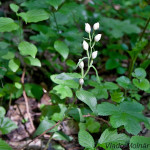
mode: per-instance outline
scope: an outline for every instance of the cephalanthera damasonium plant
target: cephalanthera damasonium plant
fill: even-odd
[[[85,23],[85,30],[88,34],[89,36],[88,38],[84,38],[83,43],[83,49],[86,51],[87,57],[82,57],[84,58],[79,59],[78,65],[76,66],[79,66],[81,70],[81,76],[82,76],[80,80],[79,81],[79,82],[81,86],[81,89],[84,83],[84,79],[88,73],[91,67],[92,68],[95,70],[97,78],[98,83],[100,82],[99,79],[97,70],[94,66],[93,64],[93,60],[97,57],[98,53],[99,52],[94,50],[95,43],[100,41],[102,34],[99,34],[95,35],[95,31],[99,29],[100,25],[99,26],[99,22],[98,22],[93,25],[93,33],[91,27],[88,23]],[[88,59],[87,69],[85,72],[84,67],[84,60],[87,59]]]

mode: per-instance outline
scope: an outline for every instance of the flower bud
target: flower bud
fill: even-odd
[[[91,26],[87,23],[85,23],[85,31],[88,33],[92,32],[91,31]]]
[[[79,80],[79,84],[82,85],[84,84],[84,80],[82,78]]]
[[[93,27],[94,30],[98,30],[100,25],[99,26],[99,22],[98,22],[94,24]]]
[[[89,49],[89,45],[84,39],[83,44],[83,48],[84,50],[88,50]]]
[[[95,59],[97,57],[98,51],[94,51],[92,54],[92,59]]]
[[[97,34],[94,39],[96,43],[97,42],[101,39],[102,34]]]
[[[82,70],[84,67],[84,62],[82,60],[79,65],[79,66]]]

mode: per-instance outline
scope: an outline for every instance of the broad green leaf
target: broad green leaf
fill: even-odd
[[[64,140],[62,141],[68,141],[66,142],[72,141],[72,137],[69,136],[60,131],[58,131],[54,133],[53,138],[56,140],[62,140],[60,141]]]
[[[16,14],[19,16],[27,23],[27,13],[23,12]]]
[[[10,60],[8,65],[10,69],[14,72],[15,72],[19,69],[20,65],[20,61],[17,59],[12,59]]]
[[[77,108],[73,108],[69,110],[71,111],[68,112],[69,115],[73,117],[76,121],[80,122],[84,121],[84,117],[82,115],[81,109]]]
[[[6,142],[1,139],[0,140],[0,150],[13,150]]]
[[[77,73],[62,73],[56,76],[58,77],[55,78],[62,80],[70,80],[77,79],[81,78],[81,75]]]
[[[130,139],[127,135],[123,134],[119,134],[118,135],[117,130],[114,130],[106,129],[102,134],[98,142],[98,145],[106,150],[121,150],[121,148],[117,148],[117,146],[114,148],[111,146],[115,144],[116,146],[117,144],[126,145],[128,143]]]
[[[134,149],[139,150],[149,150],[150,148],[150,137],[138,136],[132,136],[130,142],[130,150],[136,150]]]
[[[125,93],[121,92],[113,91],[115,92],[111,93],[111,97],[112,101],[114,101],[118,103],[122,102],[124,99],[124,95],[123,94]]]
[[[0,42],[0,56],[2,56],[8,53],[8,47],[10,44],[6,42]]]
[[[0,70],[0,79],[2,79],[7,71],[7,69],[6,68],[2,66]]]
[[[19,6],[13,3],[11,3],[10,6],[11,10],[15,12],[16,14],[18,12],[19,8]]]
[[[150,118],[147,117],[148,121],[148,123],[145,123],[145,127],[150,130]],[[149,104],[150,104],[150,103],[149,102]],[[149,108],[149,110],[150,110],[150,109]]]
[[[76,94],[77,98],[89,106],[94,113],[96,113],[97,112],[96,107],[97,103],[97,99],[95,97],[92,93],[87,91],[81,90],[82,91],[77,91]]]
[[[36,46],[31,43],[24,41],[22,41],[19,45],[18,47],[21,54],[21,55],[25,56],[29,55],[33,57],[34,58],[35,58],[37,51],[37,50]]]
[[[117,73],[120,74],[125,74],[125,73],[127,70],[127,68],[121,67],[121,66],[117,68]]]
[[[134,72],[133,71],[132,76],[137,78],[140,79],[144,79],[146,76],[146,71],[142,68],[136,68]]]
[[[42,116],[45,117],[49,118],[55,113],[59,113],[60,111],[60,107],[57,105],[45,105],[42,109],[41,107]]]
[[[21,89],[22,88],[22,84],[18,82],[15,82],[15,86],[17,89]]]
[[[118,85],[112,82],[105,82],[104,85],[105,88],[109,90],[114,90],[118,89]]]
[[[103,104],[98,104],[97,106],[98,114],[102,116],[106,116],[114,114],[117,110],[117,107],[113,104],[106,102],[101,103]]]
[[[3,59],[8,60],[13,59],[15,56],[15,52],[9,51],[4,55],[2,57]]]
[[[54,46],[54,47],[59,54],[65,59],[68,57],[69,52],[69,48],[68,47],[64,42],[60,41],[55,41]]]
[[[79,129],[82,130],[86,130],[86,124],[81,122],[79,124]]]
[[[32,9],[34,10],[29,10],[29,11],[25,13],[24,12],[22,13],[17,14],[21,17],[22,17],[22,20],[23,18],[26,23],[36,23],[40,21],[47,20],[49,18],[50,14],[44,10],[42,9]]]
[[[12,121],[8,118],[4,117],[5,118],[0,118],[0,132],[3,134],[7,134],[11,132],[13,130],[17,128],[17,125]]]
[[[59,6],[63,1],[64,0],[47,0],[47,3],[51,5],[52,6],[57,10]]]
[[[33,84],[29,83],[31,84],[27,83],[23,86],[25,86],[25,90],[28,96],[34,98],[38,99],[39,101],[40,99],[43,95],[43,89],[40,85],[34,84]]]
[[[43,8],[46,9],[44,8],[48,9],[50,7],[46,4],[46,0],[43,1],[39,0],[35,0],[37,1],[31,0],[33,1],[22,1],[21,6],[27,8],[25,9],[32,10],[34,8],[39,9]],[[20,2],[21,2],[21,1],[20,0]]]
[[[100,128],[100,123],[94,120],[96,119],[93,118],[87,118],[86,121],[86,127],[90,133],[95,133],[99,132]]]
[[[95,88],[90,91],[95,95],[95,97],[98,99],[104,99],[102,98],[107,99],[108,98],[108,94],[106,86],[102,84],[100,84],[96,82],[92,82],[94,81],[90,82],[89,81],[89,85],[95,87]]]
[[[110,58],[112,59],[108,59],[105,65],[106,70],[111,70],[117,68],[119,66],[119,62],[114,59]]]
[[[142,114],[142,112],[144,108],[142,105],[136,102],[122,102],[120,105],[116,106],[114,104],[110,104],[110,103],[105,102],[101,104],[98,104],[97,109],[99,115],[106,116],[111,115],[110,120],[111,125],[115,128],[117,128],[123,125],[127,132],[132,134],[137,135],[141,130],[140,122],[143,122],[148,123],[148,121],[146,117]]]
[[[131,83],[130,79],[125,76],[122,76],[116,79],[116,80],[118,84],[122,87],[126,89],[128,89]]]
[[[73,95],[72,91],[71,90],[68,86],[60,85],[58,85],[53,88],[54,93],[56,90],[56,94],[61,98],[59,99],[65,99],[63,98],[70,97],[70,99]]]
[[[4,116],[6,112],[6,111],[1,105],[0,108],[0,117],[4,117]]]
[[[72,60],[70,59],[66,61],[67,66],[68,66],[74,69],[76,68],[76,63]]]
[[[50,120],[49,120],[45,118],[40,124],[37,129],[35,133],[34,132],[34,137],[39,135],[42,134],[42,133],[56,124],[54,121]],[[58,126],[56,126],[56,127],[49,131],[50,132],[56,132],[58,130]]]
[[[50,77],[51,79],[54,83],[67,86],[71,88],[76,89],[79,87],[79,81],[78,83],[79,79],[80,77],[81,79],[81,75],[77,73],[60,73],[62,74],[52,75]]]
[[[104,99],[102,98],[107,99],[108,98],[108,94],[107,89],[102,86],[98,86],[100,87],[97,87],[91,90],[91,92],[95,95],[97,99]]]
[[[93,137],[86,131],[84,130],[80,130],[78,134],[78,140],[80,145],[86,148],[94,148],[94,144],[95,145]]]
[[[16,30],[20,27],[13,21],[15,20],[10,19],[12,18],[0,17],[0,32],[10,32],[14,30]]]
[[[137,80],[139,79],[133,79],[133,84],[138,88],[142,90],[146,91],[150,88],[150,84],[148,80],[146,79]]]
[[[66,106],[63,104],[58,104],[59,108],[60,108],[60,112],[55,112],[51,117],[52,120],[55,121],[59,121],[64,119],[65,113],[67,110]]]
[[[123,21],[111,18],[106,17],[102,17],[101,20],[101,25],[104,31],[105,32],[109,35],[110,35],[115,38],[119,38],[123,36],[125,34],[129,34],[136,33],[136,34],[140,32],[140,28],[135,24],[131,23],[130,20],[123,20]],[[127,29],[129,30],[126,30]]]
[[[34,58],[29,56],[25,58],[25,62],[30,65],[33,66],[41,67],[41,63],[39,59],[38,58]]]

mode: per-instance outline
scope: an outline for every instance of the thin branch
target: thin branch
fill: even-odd
[[[89,114],[87,115],[83,115],[83,117],[91,117],[97,119],[95,120],[99,120],[105,123],[109,126],[111,126],[108,121],[107,121],[102,118],[98,118],[100,117],[93,116]]]
[[[28,98],[25,91],[24,85],[24,81],[26,70],[24,67],[21,79],[21,81],[23,88],[23,96],[25,100],[26,108],[27,113],[29,120],[31,124],[32,129],[35,130],[34,123],[33,125],[33,120],[32,120],[29,108]]]
[[[43,133],[36,137],[28,143],[22,148],[20,149],[23,149],[29,145],[31,143],[37,139],[41,137],[48,132],[54,128],[62,122],[63,121],[58,121],[55,125],[48,129],[43,132]],[[19,150],[19,149],[18,148],[18,150]]]
[[[17,107],[20,114],[23,119],[25,120],[25,119],[22,113],[18,104],[17,103]],[[27,125],[23,123],[25,131],[27,132],[30,138],[31,138],[31,136],[26,126]]]

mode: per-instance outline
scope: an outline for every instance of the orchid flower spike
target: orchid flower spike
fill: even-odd
[[[92,32],[91,31],[91,26],[87,23],[85,23],[85,31],[88,33]]]
[[[79,80],[79,84],[82,85],[84,84],[84,80],[82,78]]]
[[[97,42],[101,39],[102,34],[97,34],[94,39],[96,43]]]
[[[98,22],[94,24],[93,27],[94,30],[98,30],[100,26],[99,22]]]
[[[94,51],[92,54],[92,59],[95,59],[97,57],[98,51]]]
[[[82,60],[79,65],[79,66],[82,70],[84,67],[84,62]]]
[[[88,50],[89,49],[89,45],[84,39],[83,44],[83,48],[84,50]]]

